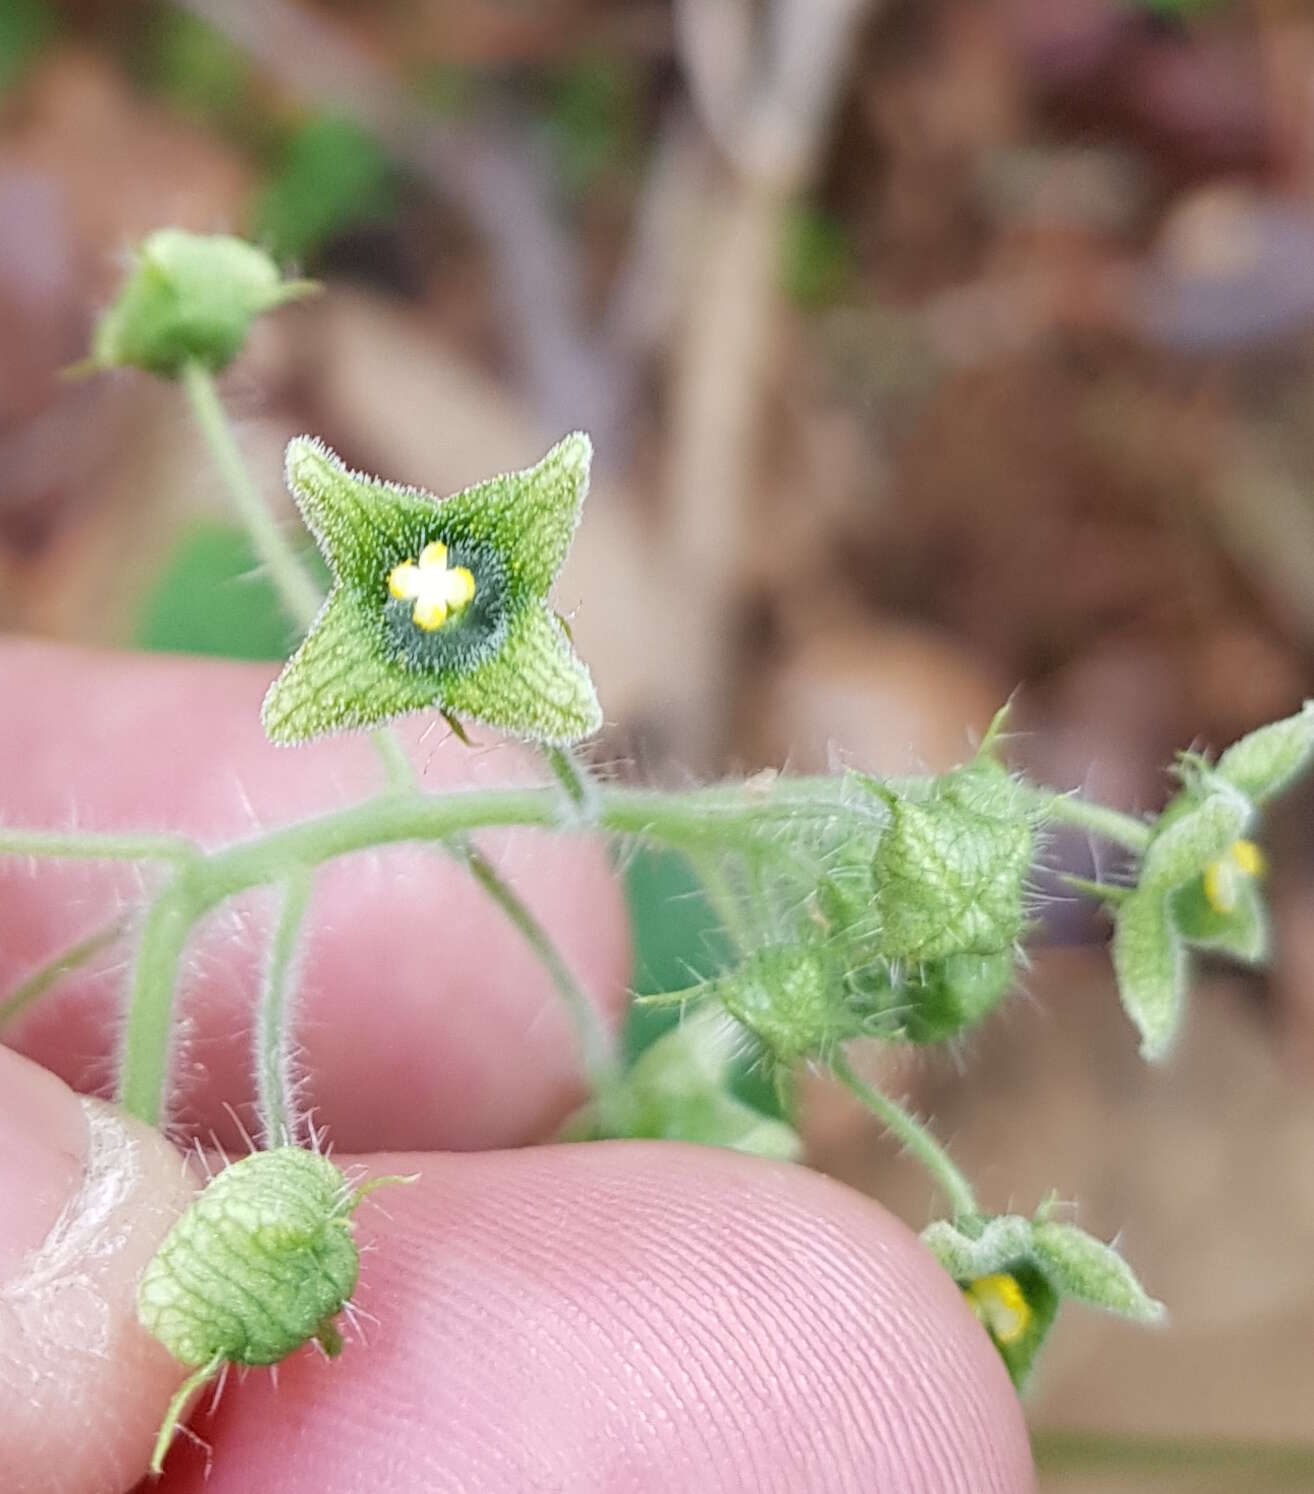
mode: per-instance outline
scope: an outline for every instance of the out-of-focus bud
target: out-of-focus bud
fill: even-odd
[[[242,348],[254,319],[265,312],[316,291],[313,282],[283,279],[275,262],[263,251],[239,239],[223,235],[204,236],[166,228],[153,234],[137,249],[131,269],[115,301],[101,317],[94,336],[89,368],[133,366],[163,377],[177,378],[190,361],[216,372],[229,364]]]

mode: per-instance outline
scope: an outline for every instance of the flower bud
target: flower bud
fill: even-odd
[[[878,844],[872,865],[874,910],[878,924],[877,941],[882,955],[890,961],[923,964],[958,954],[992,955],[1011,948],[1023,931],[1025,885],[1035,845],[1031,818],[1006,774],[993,763],[984,761],[936,779],[924,799],[909,799],[885,790],[891,820]]]
[[[896,1010],[900,1010],[901,1036],[912,1043],[927,1044],[945,1041],[981,1023],[1007,994],[1014,978],[1014,957],[1011,948],[988,955],[956,954],[924,967],[897,989]]]
[[[103,315],[95,331],[90,365],[97,368],[133,366],[164,377],[178,377],[187,363],[195,362],[214,372],[226,367],[241,350],[253,322],[260,314],[315,290],[312,282],[283,281],[275,262],[261,250],[232,236],[201,236],[170,228],[153,233],[136,252],[135,262],[115,301]]]

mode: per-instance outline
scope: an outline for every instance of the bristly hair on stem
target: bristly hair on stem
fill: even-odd
[[[256,1029],[255,1071],[257,1078],[257,1105],[264,1144],[268,1149],[306,1143],[305,1128],[297,1114],[297,1086],[294,1075],[293,999],[295,992],[298,943],[310,900],[313,877],[307,869],[292,871],[281,886],[282,906],[269,951]]]

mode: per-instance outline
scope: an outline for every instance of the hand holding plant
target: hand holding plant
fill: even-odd
[[[341,807],[287,814],[232,841],[189,830],[185,796],[165,831],[0,830],[0,854],[88,863],[131,862],[144,869],[141,896],[30,975],[0,1012],[11,1021],[63,977],[129,933],[134,942],[117,1093],[136,1122],[161,1126],[169,1120],[180,1067],[178,991],[205,927],[236,904],[263,897],[275,908],[265,937],[249,1069],[261,1152],[221,1172],[173,1226],[137,1282],[137,1319],[188,1373],[163,1415],[150,1465],[159,1473],[192,1394],[231,1370],[288,1365],[308,1377],[300,1351],[343,1349],[343,1325],[357,1326],[358,1205],[382,1181],[322,1157],[306,1086],[326,1083],[315,1047],[353,1050],[353,1097],[375,1095],[391,1063],[409,1080],[389,1093],[410,1108],[383,1134],[367,1125],[364,1142],[415,1144],[415,1114],[442,1114],[440,1086],[379,1001],[404,968],[407,996],[432,1016],[434,995],[460,985],[452,908],[406,919],[402,891],[454,873],[485,898],[479,915],[534,960],[570,1023],[587,1091],[560,1134],[575,1140],[666,1138],[788,1159],[801,1150],[791,1126],[793,1076],[801,1064],[833,1073],[925,1166],[950,1209],[923,1237],[945,1272],[877,1213],[800,1174],[705,1152],[582,1149],[488,1162],[492,1175],[472,1218],[518,1242],[516,1267],[492,1286],[476,1271],[481,1307],[495,1324],[526,1316],[529,1342],[447,1374],[440,1444],[406,1451],[411,1479],[485,1482],[489,1457],[509,1424],[527,1449],[510,1460],[519,1481],[530,1475],[561,1486],[557,1465],[614,1473],[643,1487],[804,1487],[820,1409],[858,1396],[863,1431],[837,1432],[860,1483],[944,1487],[936,1471],[949,1456],[974,1488],[1021,1488],[1018,1423],[1011,1407],[1000,1416],[1000,1365],[1019,1387],[1065,1299],[1151,1323],[1164,1314],[1116,1252],[1043,1204],[1035,1214],[991,1215],[931,1130],[865,1081],[847,1047],[858,1038],[892,1043],[946,1043],[987,1019],[1014,985],[1049,826],[1071,822],[1122,848],[1127,875],[1079,892],[1110,905],[1115,925],[1112,961],[1151,1060],[1168,1053],[1185,1008],[1188,951],[1198,946],[1254,963],[1267,949],[1257,821],[1314,756],[1314,704],[1228,748],[1218,762],[1183,756],[1180,792],[1157,821],[1143,821],[1018,780],[1000,761],[1004,711],[975,756],[949,773],[899,782],[854,773],[660,792],[595,781],[569,749],[603,719],[586,669],[548,595],[584,504],[591,451],[587,436],[569,435],[536,464],[444,498],[348,470],[321,443],[290,443],[287,478],[333,577],[324,603],[257,498],[229,434],[212,378],[239,348],[249,319],[300,292],[236,241],[156,235],[106,318],[95,361],[130,364],[181,382],[289,613],[309,626],[305,639],[263,701],[263,725],[280,745],[373,727],[377,786]],[[597,855],[584,835],[650,844],[684,855],[700,876],[736,949],[728,967],[655,999],[697,1012],[626,1070],[597,1005],[583,950],[566,953],[553,922],[578,928],[579,909],[548,919],[536,907],[543,890],[528,876],[522,887],[482,844],[483,832],[520,828],[564,836],[574,855]],[[592,1290],[602,1281],[622,1301],[671,1297],[674,1326],[658,1335],[716,1361],[693,1396],[679,1395],[654,1431],[593,1361],[600,1317],[558,1319],[585,1261]],[[326,868],[408,844],[420,849],[407,878],[386,884],[393,920],[370,959],[349,947],[366,935],[355,916],[344,953],[356,979],[327,1040],[297,1023],[298,995]],[[460,1283],[460,1180],[439,1206],[431,1193],[451,1164],[387,1163],[420,1185],[396,1203],[431,1234],[453,1231],[455,1299],[415,1314],[383,1269],[387,1351],[348,1356],[368,1378],[369,1429],[426,1426],[426,1410],[394,1386],[401,1415],[374,1400],[391,1363],[424,1360],[471,1308]],[[438,794],[419,783],[412,756],[388,722],[431,708],[464,743],[466,722],[481,721],[542,749],[541,772]],[[740,1428],[739,1401],[726,1385],[725,1334],[736,1335],[734,1386],[759,1376],[749,1420],[776,1406],[744,1466],[727,1474],[725,1424]],[[511,1030],[484,1075],[459,1098],[491,1105],[539,1044]],[[780,1119],[757,1112],[730,1089],[737,1050],[776,1078]],[[620,1375],[644,1400],[662,1359],[641,1330],[627,1348]],[[341,1445],[303,1447],[278,1467],[332,1488]],[[491,955],[470,921],[469,1013],[502,954]],[[401,1223],[397,1270],[414,1277],[452,1259],[428,1254]],[[541,1374],[584,1418],[541,1416]],[[202,795],[210,781],[207,736],[184,757]],[[628,1220],[624,1244],[598,1258],[591,1235]],[[353,1136],[328,1099],[318,1124]],[[556,1212],[533,1205],[534,1187],[556,1187]],[[222,1102],[246,1095],[228,1060]],[[452,1417],[484,1452],[462,1453]],[[606,1442],[592,1462],[572,1462],[585,1443]],[[969,1455],[956,1417],[973,1407]],[[81,715],[83,700],[57,717],[56,732]],[[147,751],[170,737],[156,715]],[[96,1113],[123,1146],[123,1121]]]

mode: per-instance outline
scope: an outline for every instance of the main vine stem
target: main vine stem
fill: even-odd
[[[559,786],[534,789],[470,790],[435,796],[404,788],[209,852],[181,838],[80,835],[0,827],[0,855],[155,861],[174,870],[144,922],[124,1053],[123,1099],[133,1113],[150,1123],[158,1122],[166,1082],[173,995],[179,960],[190,928],[218,904],[249,889],[284,882],[339,857],[391,844],[432,842],[450,848],[481,829],[521,827],[560,830],[574,824],[573,813],[562,806]],[[781,828],[812,816],[823,824],[856,811],[841,779],[780,777],[766,792],[751,784],[670,793],[595,783],[590,826],[601,832],[658,844],[697,858],[713,852],[789,857],[793,852]],[[971,1191],[941,1149],[913,1120],[851,1073],[839,1076],[923,1160],[957,1204],[968,1204]],[[1036,789],[1037,801],[1074,802]]]

